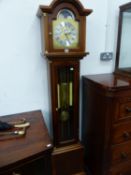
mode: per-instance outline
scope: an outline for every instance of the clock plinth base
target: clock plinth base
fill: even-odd
[[[52,154],[52,159],[53,171],[53,175],[85,175],[84,168],[84,163],[83,158],[84,150],[83,146],[79,143],[78,143],[58,148],[54,148],[54,150]]]

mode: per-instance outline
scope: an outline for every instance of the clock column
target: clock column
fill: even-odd
[[[40,5],[38,11],[37,15],[41,20],[41,29],[42,39],[43,47],[42,45],[43,54],[47,59],[49,64],[50,72],[51,92],[52,110],[53,132],[54,150],[52,155],[53,175],[67,175],[84,174],[84,170],[83,157],[84,151],[83,147],[79,141],[79,82],[79,61],[88,54],[85,51],[86,25],[86,16],[90,14],[92,10],[84,8],[81,3],[77,0],[55,0],[48,6]]]

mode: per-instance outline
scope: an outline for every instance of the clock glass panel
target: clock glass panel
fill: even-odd
[[[60,11],[57,16],[57,19],[53,21],[53,47],[56,49],[75,48],[77,48],[79,43],[79,22],[75,20],[75,18],[74,13],[67,9],[64,9]]]
[[[74,87],[74,67],[70,66],[65,66],[61,67],[58,67],[57,72],[58,76],[57,91],[57,99],[58,109],[58,113],[59,123],[58,121],[59,129],[59,142],[63,142],[68,140],[72,140],[74,137],[74,132],[73,134],[74,129],[73,125],[74,119],[73,120],[74,110],[74,95],[73,91]]]

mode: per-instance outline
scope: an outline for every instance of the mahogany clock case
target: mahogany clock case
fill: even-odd
[[[53,169],[53,175],[59,175],[84,174],[83,153],[83,147],[79,141],[78,134],[79,136],[79,75],[80,59],[82,59],[88,54],[85,50],[86,38],[86,17],[93,11],[89,9],[85,9],[79,0],[53,0],[51,4],[47,6],[40,5],[38,11],[37,15],[41,21],[42,48],[43,55],[48,61],[51,95],[51,99],[53,131],[54,150],[52,155]],[[60,20],[58,16],[62,16],[62,11],[69,12],[72,19],[65,19],[63,16]],[[57,35],[56,29],[60,31],[60,36]],[[66,27],[69,26],[70,30]]]
[[[39,8],[37,15],[41,18],[41,24],[42,42],[42,46],[43,54],[48,57],[48,59],[52,60],[61,59],[59,60],[66,59],[82,59],[87,53],[85,52],[86,26],[86,16],[90,14],[93,11],[89,9],[84,9],[82,4],[77,0],[72,1],[70,0],[66,1],[66,0],[59,1],[61,0],[55,0],[49,5],[51,6],[46,6],[40,5]],[[74,14],[75,18],[74,20],[78,22],[79,28],[79,32],[78,36],[79,40],[77,48],[61,48],[63,49],[53,47],[53,21],[57,19],[57,16],[61,9],[67,9],[71,11]]]
[[[86,54],[85,49],[86,27],[86,16],[90,14],[92,10],[84,8],[80,1],[76,0],[73,1],[69,0],[68,1],[64,0],[55,0],[48,6],[40,5],[37,14],[41,21],[41,25],[42,43],[43,43],[42,48],[45,56],[49,61],[50,82],[51,90],[52,112],[53,128],[54,146],[60,146],[78,142],[79,124],[79,60],[83,58]],[[69,40],[72,42],[70,34],[74,32],[74,28],[69,31],[66,26],[66,22],[71,25],[75,26],[76,22],[79,26],[79,39],[78,46],[74,48],[73,44],[68,47],[64,45],[62,46],[63,48],[56,47],[56,45],[53,45],[56,38],[53,35],[53,27],[54,21],[58,23],[62,28],[63,35],[62,35],[60,40]],[[65,14],[60,13],[63,11],[69,12],[73,19],[68,19],[63,18],[58,19],[56,18]],[[70,32],[66,34],[65,32]],[[58,45],[60,44],[56,41]],[[64,36],[67,34],[68,36]]]

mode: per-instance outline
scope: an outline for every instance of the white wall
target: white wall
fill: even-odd
[[[1,0],[0,3],[0,81],[0,116],[10,114],[27,111],[38,109],[41,109],[43,112],[48,126],[50,129],[50,118],[51,114],[50,109],[48,84],[47,73],[47,67],[46,60],[42,58],[40,54],[41,52],[40,24],[39,20],[36,16],[36,14],[39,4],[45,4],[49,5],[51,1],[50,0],[46,0],[46,3],[42,0],[10,0]],[[115,36],[114,32],[116,24],[117,12],[116,10],[119,4],[117,0],[117,2],[112,0],[102,0],[98,2],[98,0],[89,1],[85,0],[81,0],[81,1],[85,7],[93,9],[93,13],[87,18],[87,50],[91,54],[85,58],[81,62],[81,75],[85,74],[100,73],[112,72],[113,68],[113,61],[105,62],[101,62],[99,57],[101,52],[106,51],[111,51],[114,49],[113,45]],[[123,2],[119,0],[119,2]]]
[[[91,52],[90,53],[88,56],[81,61],[81,75],[86,74],[92,74],[99,73],[112,72],[112,67],[113,61],[109,61],[105,62],[100,61],[100,52],[111,51],[113,50],[107,50],[106,47],[106,41],[107,23],[108,5],[108,0],[95,1],[97,0],[89,1],[85,2],[86,0],[82,2],[85,6],[93,9],[93,13],[89,16],[87,18],[87,51]]]
[[[43,3],[43,1],[33,0],[35,1],[27,0],[15,0],[7,1],[9,0],[0,1],[0,81],[0,116],[15,113],[33,110],[38,109],[43,109],[48,125],[49,125],[49,106],[47,80],[47,72],[46,61],[40,56],[41,50],[40,25],[40,20],[36,17],[36,13],[39,5]]]

